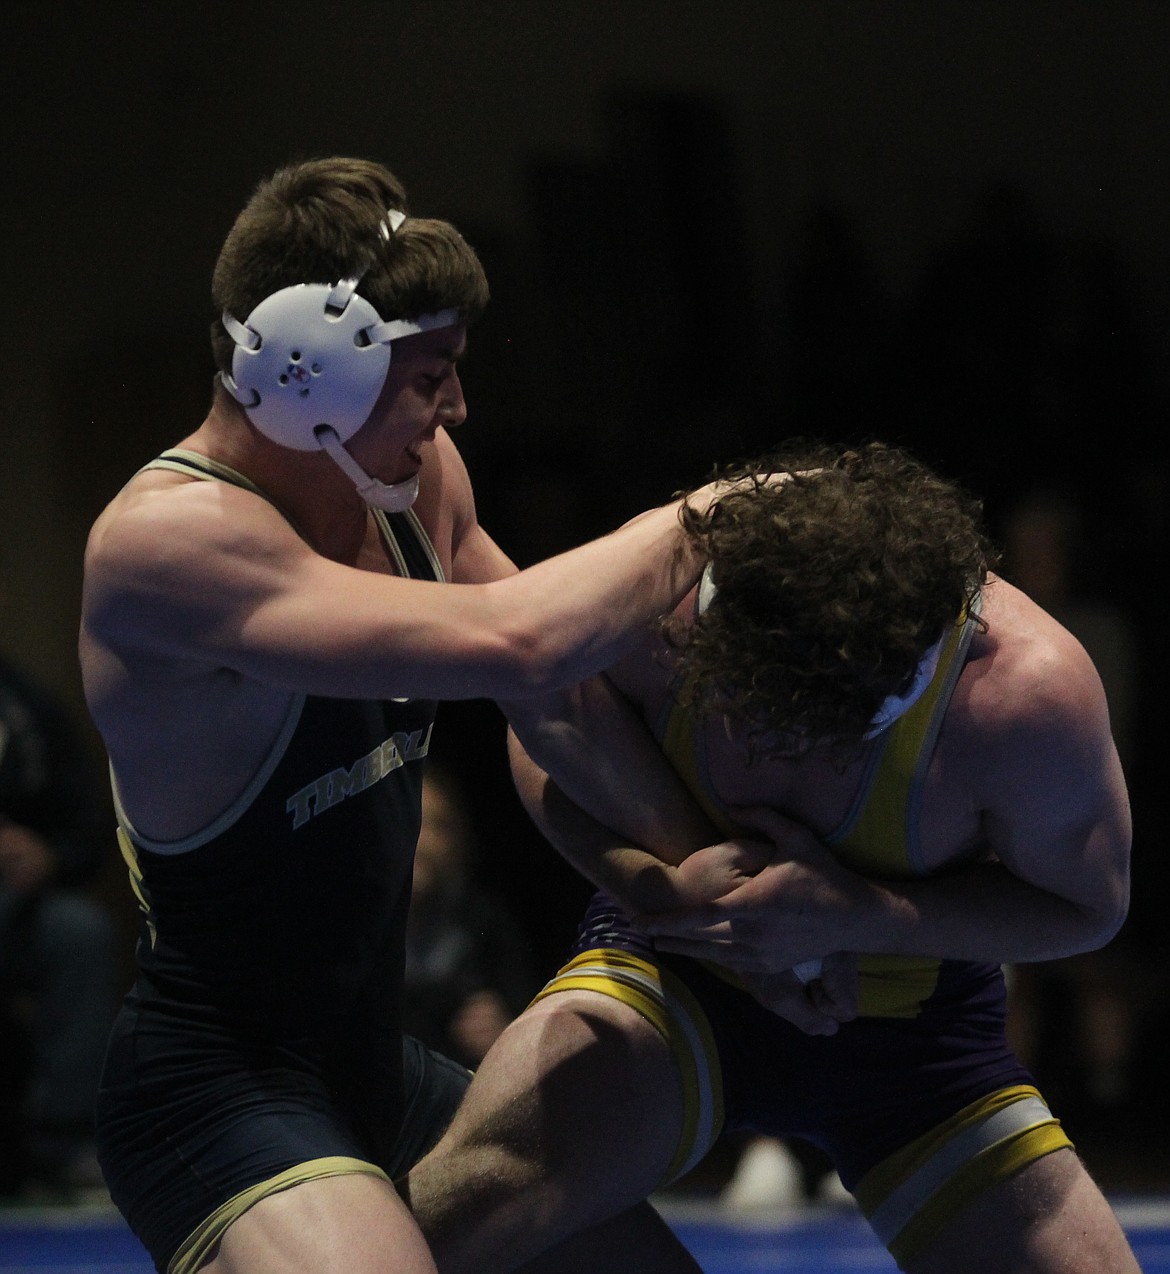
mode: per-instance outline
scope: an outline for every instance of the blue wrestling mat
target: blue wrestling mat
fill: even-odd
[[[830,1271],[837,1274],[893,1274],[896,1267],[857,1214],[848,1208],[810,1207],[767,1219],[732,1219],[716,1205],[667,1202],[660,1203],[661,1211],[708,1274],[800,1274]],[[0,1274],[153,1274],[152,1264],[120,1218],[106,1210],[14,1208],[0,1211]],[[1160,1196],[1114,1198],[1112,1202],[1133,1244],[1144,1274],[1170,1274],[1170,1199]]]
[[[656,1200],[656,1206],[707,1274],[844,1274],[897,1274],[897,1266],[853,1207],[811,1205],[757,1218],[733,1217],[716,1203],[696,1204]],[[1144,1274],[1170,1274],[1170,1197],[1161,1196],[1111,1197],[1112,1204],[1128,1236]]]

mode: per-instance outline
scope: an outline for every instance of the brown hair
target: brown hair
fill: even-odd
[[[747,482],[702,514],[684,508],[682,524],[708,557],[717,594],[708,609],[689,626],[667,620],[667,633],[676,649],[684,701],[746,721],[756,747],[769,752],[802,752],[813,742],[850,748],[859,743],[885,696],[907,690],[925,650],[964,613],[991,568],[993,553],[983,531],[980,502],[900,449],[877,443],[851,448],[795,440],[756,460],[731,467],[718,476]],[[780,473],[792,475],[779,484],[768,478]]]
[[[358,291],[372,303],[383,319],[410,318],[447,308],[456,308],[469,325],[481,315],[489,299],[488,285],[478,256],[451,224],[444,221],[410,217],[387,239],[380,229],[389,209],[409,214],[405,189],[392,172],[374,161],[336,156],[284,166],[260,184],[238,216],[221,249],[213,272],[212,297],[218,316],[224,309],[242,321],[266,296],[296,283],[329,283],[361,273]],[[217,316],[212,325],[212,347],[219,370],[229,370],[235,346]]]

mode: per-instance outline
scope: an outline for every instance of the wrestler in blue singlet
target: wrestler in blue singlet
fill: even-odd
[[[112,1035],[98,1106],[99,1153],[112,1195],[160,1269],[180,1274],[201,1264],[231,1220],[263,1195],[307,1179],[349,1171],[398,1176],[431,1145],[448,1121],[470,1077],[462,1068],[403,1038],[400,1021],[406,923],[414,849],[419,829],[422,773],[437,705],[429,701],[370,702],[294,695],[282,730],[261,770],[228,809],[203,831],[180,842],[156,843],[138,834],[119,807],[119,838],[143,912],[137,975]],[[403,575],[440,581],[443,572],[414,513],[376,514],[387,550]],[[171,451],[150,465],[255,488],[236,473],[191,452]]]

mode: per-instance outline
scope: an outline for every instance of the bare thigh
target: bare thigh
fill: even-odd
[[[913,1274],[1020,1274],[1140,1274],[1140,1267],[1111,1208],[1073,1151],[1065,1148],[1035,1161],[1009,1179],[993,1187],[960,1212],[921,1256],[906,1267]]]
[[[362,1274],[436,1274],[436,1267],[416,1223],[392,1186],[382,1179],[361,1173],[311,1180],[262,1199],[229,1226],[213,1259],[201,1267],[200,1274]]]
[[[526,1010],[501,1036],[482,1063],[455,1118],[438,1145],[408,1174],[411,1204],[436,1253],[441,1274],[496,1274],[518,1268],[577,1233],[617,1217],[641,1202],[660,1181],[675,1151],[683,1118],[681,1083],[666,1041],[638,1012],[609,996],[578,990],[555,994]],[[648,1236],[656,1249],[662,1234],[651,1226],[631,1225],[624,1237]],[[628,1256],[628,1270],[642,1269],[636,1254]],[[560,1269],[576,1269],[565,1252]],[[658,1268],[647,1258],[645,1269]]]

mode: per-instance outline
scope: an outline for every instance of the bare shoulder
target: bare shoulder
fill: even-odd
[[[194,726],[199,714],[191,705],[240,693],[240,678],[228,678],[222,635],[245,608],[247,598],[264,592],[264,579],[289,573],[289,563],[312,552],[279,514],[258,495],[224,483],[194,480],[165,472],[137,474],[100,515],[89,534],[85,558],[79,652],[85,694],[96,723],[110,747],[148,721],[156,725],[169,714]]]
[[[950,716],[982,760],[978,768],[1002,774],[1026,760],[1032,770],[1046,762],[1090,771],[1113,746],[1103,685],[1090,657],[1076,638],[1021,591],[1005,581],[993,578],[985,588],[983,617],[987,628],[973,638],[971,653],[953,697]]]
[[[84,630],[111,643],[143,644],[162,637],[178,624],[187,624],[198,613],[224,604],[231,589],[231,565],[272,563],[275,557],[311,553],[289,524],[272,506],[255,494],[225,483],[201,481],[161,471],[139,474],[116,496],[93,524],[86,544],[82,620]]]
[[[226,596],[246,586],[223,563],[262,554],[272,561],[283,555],[310,552],[277,513],[255,494],[222,483],[193,480],[165,472],[150,472],[134,477],[95,521],[87,546],[79,654],[86,699],[116,773],[124,809],[137,829],[160,840],[177,839],[202,827],[222,809],[233,792],[237,772],[251,773],[289,709],[290,694],[235,675],[216,654],[214,643],[200,643],[231,608]]]
[[[1040,697],[1040,705],[1054,709],[1083,706],[1084,695],[1093,701],[1102,695],[1100,681],[1090,657],[1074,635],[1015,586],[994,576],[986,587],[983,615],[988,631],[976,640],[976,650],[981,643],[990,654],[993,674],[990,688],[997,691],[1011,689],[1025,692],[1025,704],[1033,694]]]

